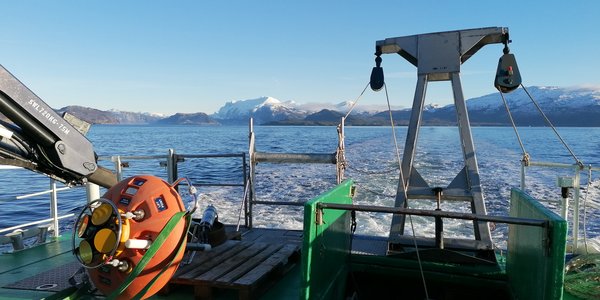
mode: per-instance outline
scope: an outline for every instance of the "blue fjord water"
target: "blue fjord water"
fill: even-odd
[[[95,125],[88,135],[98,155],[166,155],[168,147],[180,154],[240,153],[248,151],[248,126],[222,126],[208,127],[186,126],[109,126]],[[346,127],[346,156],[349,166],[345,176],[356,180],[358,191],[355,203],[392,206],[399,176],[391,127]],[[488,213],[496,215],[507,214],[510,189],[519,185],[521,151],[512,128],[504,127],[473,127],[473,134]],[[277,165],[264,163],[258,165],[256,193],[258,200],[303,202],[334,186],[336,168],[332,165]],[[49,214],[49,195],[17,200],[16,196],[49,188],[48,181],[44,176],[25,170],[0,170],[0,229],[26,222],[46,218]],[[463,166],[457,128],[451,127],[424,127],[420,130],[416,167],[431,186],[446,186]],[[256,126],[256,150],[267,152],[333,153],[337,145],[337,133],[335,127],[296,127]],[[243,178],[240,158],[212,158],[208,159],[187,159],[179,165],[179,177],[189,177],[194,184],[221,183],[242,183]],[[548,128],[520,128],[520,134],[533,161],[545,161],[573,163],[573,159]],[[212,203],[217,207],[221,221],[237,224],[243,190],[238,187],[201,187],[201,207]],[[560,132],[582,162],[596,166],[600,165],[600,128],[558,128]],[[256,205],[254,212],[254,225],[301,229],[302,216],[301,207]],[[532,168],[528,173],[528,192],[544,200],[558,200],[561,191],[555,185],[557,173],[562,176],[573,175],[571,170],[547,170]],[[385,236],[392,220],[390,214],[359,214],[358,232]],[[59,193],[59,210],[61,214],[78,213],[85,201],[85,189],[78,188]],[[157,160],[144,161],[128,160],[130,167],[125,169],[125,177],[137,174],[154,174],[166,178],[166,171]],[[447,223],[444,229],[458,236],[469,236],[471,224],[457,221]],[[590,232],[600,233],[600,218],[598,210],[588,208],[586,225]],[[600,202],[600,174],[593,173],[588,199]],[[418,231],[433,235],[434,226],[425,218],[415,218]],[[396,131],[400,152],[404,146],[406,127],[398,127]],[[454,203],[442,203],[443,210],[470,211]],[[433,202],[410,203],[411,207],[433,208]],[[500,226],[492,234],[502,240],[507,228]],[[582,176],[583,196],[587,190],[587,176]],[[65,220],[60,227],[69,228],[71,222]],[[112,167],[110,162],[102,160],[101,165]],[[190,199],[183,193],[184,200]]]

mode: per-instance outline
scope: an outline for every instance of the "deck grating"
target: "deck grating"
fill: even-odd
[[[12,283],[2,287],[5,288],[27,290],[44,291],[59,292],[71,287],[72,286],[69,280],[72,276],[77,282],[81,282],[84,276],[86,276],[84,272],[76,272],[83,267],[77,262],[73,262],[38,274]]]

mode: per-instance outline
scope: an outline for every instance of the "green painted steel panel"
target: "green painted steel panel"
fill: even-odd
[[[348,180],[329,191],[306,203],[304,207],[304,229],[302,255],[302,262],[301,299],[342,299],[345,292],[345,283],[347,275],[347,267],[351,235],[350,230],[350,212],[340,210],[324,209],[321,222],[317,225],[317,204],[323,202],[327,203],[352,204],[351,191],[354,182]]]
[[[567,222],[559,216],[546,208],[529,195],[518,189],[513,189],[511,193],[510,216],[517,217],[548,220],[549,224],[548,233],[544,228],[520,225],[509,225],[509,232],[507,262],[506,271],[513,294],[516,299],[563,299],[563,288],[565,255],[567,228]]]

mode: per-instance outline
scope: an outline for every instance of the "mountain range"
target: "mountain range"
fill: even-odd
[[[56,111],[60,112],[68,112],[91,123],[100,124],[164,124],[187,125],[232,125],[247,124],[249,118],[253,117],[256,124],[267,125],[334,125],[339,123],[341,118],[352,108],[352,112],[346,120],[346,125],[362,125],[366,126],[389,125],[389,113],[386,106],[363,105],[359,103],[354,107],[351,101],[342,102],[337,104],[299,104],[292,101],[281,101],[271,97],[262,97],[254,99],[233,101],[228,102],[215,113],[210,115],[201,112],[193,113],[179,113],[169,116],[147,113],[128,112],[113,110],[105,111],[79,106],[67,106]],[[583,87],[575,88],[545,87],[533,86],[526,89],[551,121],[558,126],[600,126],[600,89]],[[478,126],[502,126],[511,125],[502,99],[498,93],[494,93],[466,100],[471,124]],[[539,113],[536,106],[522,88],[504,95],[517,126],[545,126],[545,120]],[[429,104],[424,108],[423,125],[456,125],[456,114],[453,104],[444,106]],[[392,116],[396,125],[407,125],[410,118],[411,108],[392,107]]]

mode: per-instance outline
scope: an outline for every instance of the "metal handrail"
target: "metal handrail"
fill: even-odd
[[[114,155],[112,156],[100,156],[99,155],[98,160],[110,161],[114,162],[117,157],[121,159],[136,160],[147,160],[160,159],[164,159],[168,158],[168,155],[149,155],[145,156],[135,155],[127,156],[129,155]]]
[[[338,144],[335,152],[329,153],[316,153],[262,152],[256,150],[256,138],[254,130],[254,122],[253,118],[249,118],[249,178],[250,186],[249,195],[250,227],[252,227],[253,220],[252,209],[254,205],[298,206],[304,205],[304,202],[284,201],[264,201],[258,200],[254,186],[256,174],[256,167],[258,163],[291,164],[334,164],[336,167],[336,183],[339,184],[343,180],[346,163],[344,153],[345,149],[344,134],[344,129],[345,117],[342,117],[338,128]]]
[[[579,163],[569,164],[565,163],[547,162],[539,161],[541,162],[526,160],[528,161],[522,161],[521,168],[521,190],[525,190],[526,186],[526,169],[530,167],[560,168],[563,169],[572,169],[574,173],[573,178],[573,188],[572,186],[573,194],[572,201],[573,199],[572,228],[572,245],[576,252],[578,248],[580,224],[580,210],[579,203],[581,190],[580,189],[581,171],[600,171],[600,167],[594,167],[590,165],[586,165]],[[567,197],[561,201],[557,201],[561,207],[561,216],[568,221],[569,214],[568,213],[568,207],[569,203]],[[595,207],[598,205],[586,204]]]
[[[553,162],[542,162],[544,161],[539,162],[533,161],[529,161],[528,166],[552,167],[557,168],[576,168],[581,169],[580,165],[578,164],[557,163]],[[586,166],[584,166],[583,169],[590,169],[596,171],[600,171],[600,167],[593,167],[590,165]]]
[[[317,203],[317,209],[331,209],[351,211],[387,213],[413,215],[419,216],[436,217],[467,220],[502,223],[518,225],[535,226],[545,228],[549,228],[549,223],[547,220],[543,220],[523,218],[504,216],[482,215],[478,214],[446,211],[427,210],[404,208],[363,205],[340,204],[330,203]]]
[[[99,156],[98,161],[110,161],[115,163],[115,170],[120,179],[122,176],[122,167],[121,162],[124,160],[167,160],[167,166],[170,168],[169,173],[170,177],[175,178],[177,175],[177,164],[181,161],[178,159],[193,158],[225,158],[238,157],[242,158],[242,175],[245,181],[239,184],[235,183],[201,183],[197,186],[212,186],[235,187],[242,187],[246,189],[247,166],[245,153],[202,154],[175,154],[171,148],[168,155],[150,155],[144,156],[140,155],[110,156]],[[13,232],[20,229],[45,223],[51,223],[54,228],[54,236],[58,238],[59,234],[58,220],[69,218],[74,216],[74,214],[58,215],[57,208],[58,201],[57,192],[68,190],[73,187],[66,187],[56,188],[56,184],[54,180],[50,178],[50,189],[23,195],[16,196],[8,200],[18,200],[43,195],[50,194],[51,210],[50,214],[51,218],[39,220],[0,229],[0,233]],[[245,214],[246,226],[248,226],[248,216],[249,212],[245,208]],[[243,199],[244,203],[244,207],[248,207],[247,199]],[[0,202],[9,201],[0,199]],[[18,168],[9,168],[12,169],[20,169]]]
[[[52,218],[48,218],[42,220],[34,221],[6,228],[0,229],[0,233],[9,232],[10,232],[23,228],[41,224],[51,222],[55,220]],[[63,215],[58,217],[57,219],[60,220],[67,218],[73,217],[75,215],[74,213],[70,213],[70,214]]]
[[[226,153],[204,154],[176,154],[173,149],[169,149],[167,155],[157,155],[139,156],[141,155],[129,156],[126,155],[122,156],[118,155],[112,156],[99,156],[98,160],[106,161],[110,161],[114,163],[114,170],[116,173],[118,180],[122,180],[123,174],[123,162],[126,160],[155,160],[159,159],[162,166],[167,168],[167,181],[171,183],[175,182],[178,178],[178,164],[185,161],[185,159],[225,158],[242,158],[242,174],[243,182],[238,184],[239,183],[193,183],[197,186],[210,187],[242,187],[245,191],[247,188],[248,166],[246,157],[246,153]],[[245,219],[245,225],[249,227],[249,217],[250,213],[249,208],[248,199],[242,199]]]
[[[11,197],[13,198],[4,199],[0,199],[0,202],[7,202],[13,200],[19,200],[33,197],[52,193],[53,192],[52,188],[47,190],[33,193],[17,196]],[[57,188],[56,191],[58,192],[71,189],[73,187],[64,187],[60,188]]]
[[[244,178],[246,177],[245,173],[246,165],[246,153],[232,153],[210,154],[177,154],[171,149],[169,149],[170,153],[166,155],[154,155],[142,156],[138,155],[134,156],[121,155],[109,156],[99,156],[98,161],[110,161],[115,163],[115,170],[118,178],[122,178],[122,168],[121,163],[125,160],[150,160],[163,159],[167,160],[167,165],[169,176],[169,181],[174,182],[177,178],[176,164],[182,161],[178,159],[193,158],[224,158],[239,157],[243,159],[243,168]],[[196,185],[203,186],[245,186],[245,184],[216,184],[205,183]],[[175,164],[168,164],[170,160]]]
[[[58,192],[68,190],[73,187],[68,187],[56,188],[56,181],[50,177],[50,189],[38,192],[22,195],[16,196],[11,199],[17,200],[29,198],[43,195],[50,194],[50,218],[29,222],[5,228],[0,229],[0,233],[13,232],[28,227],[45,223],[50,223],[53,230],[53,237],[59,237],[60,233],[58,221],[64,219],[74,216],[73,214],[58,215]],[[8,200],[0,200],[0,202],[5,202]]]

